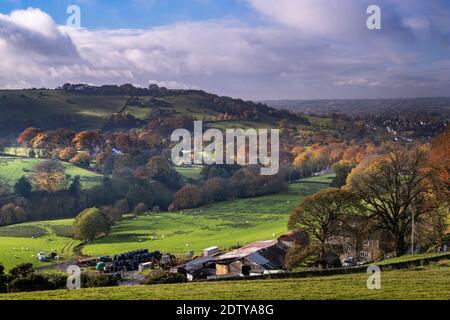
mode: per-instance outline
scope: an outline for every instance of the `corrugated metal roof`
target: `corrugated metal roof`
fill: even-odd
[[[216,257],[216,261],[219,260],[227,260],[238,259],[246,257],[263,249],[266,249],[278,244],[278,240],[269,240],[265,241],[259,241],[245,246],[241,248],[237,249],[225,254]]]

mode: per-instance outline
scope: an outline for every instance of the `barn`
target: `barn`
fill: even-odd
[[[245,276],[262,274],[268,271],[283,270],[285,269],[284,258],[289,248],[289,247],[277,240],[270,240],[266,241],[260,241],[250,244],[238,249],[216,257],[215,259],[216,265],[216,276],[239,275],[243,275]]]

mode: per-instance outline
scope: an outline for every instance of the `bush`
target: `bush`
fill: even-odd
[[[145,285],[166,284],[183,283],[188,281],[186,277],[182,274],[175,273],[171,273],[166,271],[158,270],[152,272],[149,276],[148,275],[144,281]]]
[[[128,203],[127,199],[123,199],[115,202],[114,205],[110,206],[105,206],[101,207],[101,211],[104,213],[108,220],[110,224],[113,224],[118,220],[125,214],[127,214],[129,210]]]
[[[1,263],[0,266],[0,293],[5,293],[7,288],[7,277],[3,270],[5,270],[3,265]]]
[[[33,265],[30,263],[24,263],[26,264],[21,264],[11,269],[9,273],[9,281],[11,281],[21,277],[27,277],[32,274],[34,273]]]
[[[135,205],[134,212],[137,216],[138,215],[144,214],[148,209],[147,205],[144,203],[139,203],[136,207]]]
[[[26,276],[23,276],[16,278],[9,283],[8,288],[9,292],[27,292],[36,291],[55,290],[64,288],[66,286],[67,278],[65,275],[55,275],[47,276],[35,273],[31,273]]]
[[[48,290],[52,289],[52,285],[49,280],[49,279],[44,276],[33,273],[27,276],[23,277],[19,277],[11,281],[8,286],[9,292],[28,292],[35,291]]]
[[[285,264],[288,269],[293,269],[300,266],[302,263],[306,262],[311,255],[311,251],[312,250],[307,247],[301,246],[295,246],[291,248],[290,248],[287,253],[285,257]]]
[[[436,266],[439,267],[446,267],[446,268],[450,267],[450,260],[446,259],[448,260],[441,260],[437,262],[436,261]]]
[[[82,274],[81,283],[82,283],[82,287],[87,287],[91,288],[96,287],[108,287],[117,286],[120,279],[121,279],[121,275],[119,275],[97,274]]]

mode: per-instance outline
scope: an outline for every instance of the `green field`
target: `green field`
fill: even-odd
[[[71,225],[73,221],[69,219],[65,220],[38,222],[34,222],[4,227],[0,227],[0,262],[8,269],[23,263],[32,263],[36,267],[48,265],[50,263],[43,263],[38,261],[37,256],[38,252],[43,251],[47,253],[54,249],[63,258],[69,258],[73,256],[72,250],[74,245],[79,243],[65,236],[67,230]]]
[[[279,194],[247,199],[242,199],[214,204],[198,209],[172,213],[151,213],[134,219],[126,220],[114,226],[110,235],[84,247],[83,253],[92,256],[117,253],[140,248],[145,248],[178,254],[194,251],[198,252],[202,249],[216,245],[225,248],[237,245],[244,245],[253,241],[273,239],[287,232],[286,224],[290,213],[302,200],[307,195],[312,194],[327,186],[331,180],[332,176],[327,176],[308,179],[308,181],[292,184],[287,192]]]
[[[82,289],[77,291],[62,290],[33,293],[3,294],[0,299],[25,299],[96,300],[103,299],[126,300],[237,300],[245,299],[260,300],[339,300],[343,299],[372,300],[390,299],[395,300],[416,300],[433,299],[446,300],[450,299],[450,266],[421,267],[405,270],[383,272],[381,276],[381,290],[369,290],[366,285],[367,279],[367,274],[358,274],[296,279],[239,281],[228,282],[211,282],[165,285]]]
[[[201,177],[201,173],[202,167],[200,166],[191,166],[189,167],[177,167],[175,168],[177,172],[181,174],[187,181],[192,180],[199,180],[203,177]]]
[[[40,128],[45,128],[52,127],[56,122],[59,127],[65,127],[80,130],[94,128],[101,128],[107,121],[111,115],[118,112],[124,105],[128,97],[124,96],[113,96],[83,95],[61,91],[51,90],[0,90],[0,119],[9,119],[16,124],[3,133],[0,128],[0,133],[9,134],[11,130],[18,130],[19,132],[30,125]]]
[[[162,97],[134,96],[139,101],[123,109],[129,97],[121,95],[104,95],[82,94],[60,90],[0,90],[0,135],[15,137],[26,128],[32,126],[45,130],[61,128],[67,128],[77,131],[104,127],[112,115],[122,112],[122,114],[129,114],[143,121],[156,111],[165,117],[187,116],[210,123],[205,123],[207,127],[222,128],[276,128],[281,119],[269,114],[262,115],[257,121],[248,121],[234,120],[216,121],[221,113],[213,109],[214,100],[211,96],[197,93],[193,91],[181,94],[175,93]],[[290,125],[296,126],[295,122]]]
[[[290,213],[302,200],[304,196],[314,193],[327,186],[333,176],[320,177],[307,179],[291,185],[288,191],[284,193],[248,199],[242,199],[220,203],[194,210],[172,213],[149,213],[134,219],[125,219],[114,226],[110,235],[84,247],[83,253],[91,256],[110,255],[140,248],[145,248],[178,254],[182,254],[192,251],[198,252],[207,247],[217,245],[225,249],[238,244],[243,245],[252,241],[272,239],[281,235],[286,232],[286,225]],[[68,226],[73,222],[69,220],[64,220],[29,223],[0,228],[0,260],[9,268],[19,263],[30,262],[38,262],[32,255],[37,255],[38,249],[47,251],[53,249],[60,251],[69,240],[63,226]],[[25,252],[14,250],[21,247],[34,249],[29,252]],[[47,234],[37,239],[42,233],[42,229],[47,230]]]
[[[36,159],[17,159],[2,157],[0,157],[0,177],[4,179],[9,183],[12,188],[15,182],[23,176],[29,176],[30,170],[37,164],[44,160]],[[80,176],[83,187],[87,189],[92,187],[98,184],[102,181],[103,177],[102,175],[77,167],[69,163],[63,163],[66,173],[72,176]]]

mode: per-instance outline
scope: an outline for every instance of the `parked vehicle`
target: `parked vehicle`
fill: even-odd
[[[342,267],[346,268],[353,267],[357,265],[355,260],[351,257],[350,258],[342,260]]]
[[[45,252],[40,252],[39,251],[38,256],[39,261],[43,262],[47,260],[47,256],[46,256]]]

